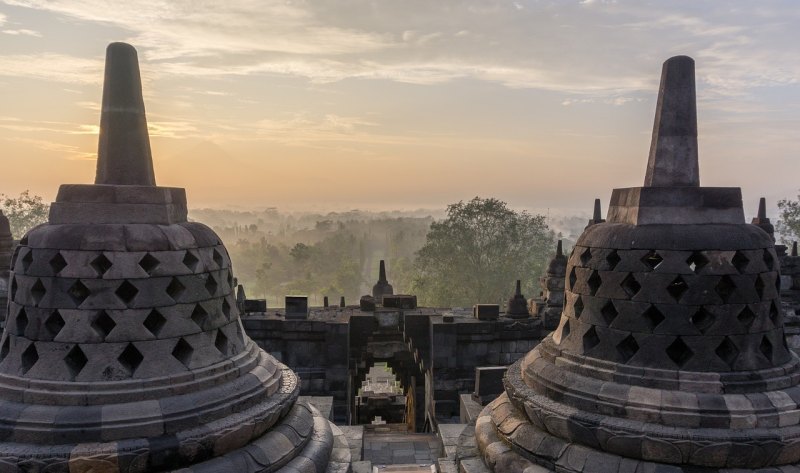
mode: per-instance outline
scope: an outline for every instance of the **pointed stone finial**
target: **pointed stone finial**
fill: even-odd
[[[342,308],[346,307],[345,301],[345,297],[343,296],[341,296],[340,301],[340,307]]]
[[[521,280],[516,280],[516,286],[514,295],[508,300],[506,312],[506,316],[512,318],[517,318],[528,317],[530,314],[528,310],[527,300],[526,300],[521,291]]]
[[[96,180],[96,184],[155,186],[155,179],[144,105],[137,53],[131,45],[124,43],[112,43],[107,47],[100,128]]]
[[[791,256],[795,257],[798,256],[798,242],[794,241],[792,245]]]
[[[774,227],[771,223],[770,219],[766,215],[766,202],[764,197],[760,197],[759,204],[757,215],[756,217],[752,219],[751,223],[756,225],[769,234],[773,241],[775,241],[774,231]]]
[[[380,259],[379,270],[379,278],[377,282],[373,287],[372,292],[372,296],[378,304],[383,304],[383,296],[388,295],[393,295],[393,287],[388,282],[386,275],[385,261]]]
[[[385,266],[385,262],[384,260],[380,260],[379,269],[379,282],[387,282],[386,271]]]
[[[603,219],[603,212],[600,207],[600,199],[594,199],[594,214],[592,215],[592,219],[596,222],[598,222]]]
[[[564,256],[564,246],[561,242],[561,240],[558,240],[558,245],[556,245],[556,256]]]
[[[325,308],[329,307],[329,301],[328,296],[324,296],[323,301],[323,307]]]
[[[644,186],[649,187],[699,187],[698,147],[697,142],[697,123],[694,60],[687,56],[677,56],[664,61],[652,137],[651,145]]]
[[[600,199],[596,198],[594,202],[593,216],[591,220],[590,219],[585,229],[593,225],[605,222],[605,219],[602,218],[601,203]]]

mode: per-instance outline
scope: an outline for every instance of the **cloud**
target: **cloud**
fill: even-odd
[[[747,2],[733,0],[723,5],[667,6],[657,2],[622,2],[599,0],[557,3],[486,0],[478,2],[409,0],[401,4],[359,0],[333,5],[324,2],[269,0],[244,0],[234,3],[179,0],[143,0],[135,3],[119,0],[0,0],[12,5],[49,12],[79,23],[86,22],[122,28],[123,36],[138,47],[143,60],[155,65],[144,69],[150,77],[171,76],[217,79],[239,76],[278,75],[303,78],[314,84],[326,84],[350,79],[432,85],[470,78],[511,88],[539,89],[563,94],[566,104],[586,99],[617,106],[623,97],[641,99],[656,87],[658,64],[671,54],[686,53],[698,58],[698,81],[712,97],[748,96],[754,88],[795,84],[800,78],[800,51],[786,46],[797,42],[793,26],[800,15],[790,9],[756,7]],[[55,52],[41,55],[0,56],[0,74],[75,82],[99,82],[101,66],[93,60]]]
[[[361,52],[385,48],[390,45],[388,35],[332,26],[315,18],[302,2],[295,3],[279,1],[243,0],[233,4],[179,0],[146,0],[139,2],[95,0],[5,0],[6,4],[53,12],[86,21],[119,26],[136,33],[135,40],[137,45],[149,48],[150,58],[163,59],[220,54],[235,54],[261,52],[295,54],[340,54]]]
[[[74,160],[96,160],[96,153],[84,151],[81,147],[73,145],[69,145],[57,142],[41,139],[21,137],[0,137],[0,140],[22,143],[42,150],[54,152],[59,154],[67,159]]]
[[[0,55],[0,76],[22,77],[60,82],[82,84],[98,84],[102,82],[104,64],[101,60],[51,53],[35,54]]]
[[[98,127],[95,125],[77,124],[57,121],[39,121],[23,120],[14,117],[0,116],[0,129],[4,129],[18,132],[29,133],[53,133],[69,135],[73,135],[98,134]]]
[[[42,37],[41,33],[37,31],[32,30],[28,29],[8,29],[6,30],[2,30],[2,33],[10,35],[19,35],[37,37]]]

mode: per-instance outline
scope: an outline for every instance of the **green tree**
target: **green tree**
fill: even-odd
[[[27,231],[40,224],[47,222],[49,210],[49,205],[44,203],[42,197],[35,195],[31,195],[27,189],[16,198],[8,196],[4,194],[0,194],[0,202],[2,205],[2,210],[9,221],[12,234],[15,239],[21,238]]]
[[[796,202],[788,199],[783,199],[778,201],[779,217],[776,227],[777,232],[781,235],[782,242],[787,244],[800,239],[800,193]]]
[[[532,293],[535,282],[542,273],[546,260],[554,244],[554,236],[545,223],[545,217],[509,209],[506,203],[493,198],[484,199],[476,197],[468,202],[460,202],[448,206],[446,219],[432,223],[424,245],[417,253],[413,286],[422,303],[434,306],[469,306],[475,303],[497,303],[509,297],[513,290],[515,279],[521,279],[528,294]]]

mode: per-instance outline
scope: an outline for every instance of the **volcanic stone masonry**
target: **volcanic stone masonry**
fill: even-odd
[[[291,370],[257,347],[243,331],[235,298],[231,264],[226,250],[212,230],[202,224],[187,222],[185,189],[156,187],[147,129],[136,51],[129,44],[112,43],[107,50],[96,182],[92,185],[62,185],[50,211],[49,223],[35,228],[22,238],[13,258],[8,321],[0,341],[0,472],[261,472],[274,471],[299,472],[349,471],[349,450],[343,435],[312,406],[298,402],[299,380]]]
[[[386,272],[385,264],[384,260],[380,260],[379,267],[379,278],[377,282],[373,287],[372,292],[372,296],[374,299],[374,303],[381,304],[383,303],[383,297],[387,295],[393,295],[393,289],[392,285],[388,283]]]
[[[8,218],[0,210],[0,330],[4,326],[6,315],[6,309],[8,302],[8,283],[10,275],[10,264],[14,247],[14,243],[11,232],[10,225]]]
[[[787,349],[780,303],[779,264],[771,236],[757,226],[745,223],[740,189],[699,187],[694,74],[694,60],[680,55],[664,62],[645,187],[613,190],[606,223],[591,224],[580,237],[567,263],[566,301],[558,329],[507,371],[504,394],[488,405],[460,440],[459,461],[462,472],[628,472],[795,471],[800,459],[800,374],[797,357]]]
[[[563,307],[565,284],[567,260],[563,253],[562,240],[558,240],[557,244],[556,255],[549,261],[546,271],[546,275],[540,279],[542,290],[541,295],[539,299],[531,299],[530,303],[531,313],[536,315],[542,320],[543,328],[549,331],[554,330],[558,325]]]

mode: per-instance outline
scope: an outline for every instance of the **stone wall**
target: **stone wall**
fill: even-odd
[[[504,366],[515,362],[534,347],[546,333],[538,319],[509,319],[504,317],[491,321],[483,321],[464,315],[432,309],[361,311],[353,307],[343,308],[311,308],[308,320],[285,320],[278,309],[259,315],[253,315],[242,318],[246,333],[268,352],[293,369],[301,378],[301,394],[313,396],[333,395],[333,416],[338,423],[347,423],[351,415],[351,403],[361,379],[374,361],[387,361],[405,387],[414,387],[417,415],[413,424],[420,430],[439,422],[450,422],[459,417],[459,394],[473,392],[475,388],[475,368],[485,366]]]

